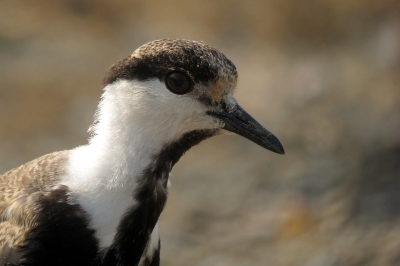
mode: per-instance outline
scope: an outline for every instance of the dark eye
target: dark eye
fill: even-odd
[[[191,82],[189,77],[185,74],[181,72],[173,72],[168,75],[166,79],[166,84],[169,90],[177,94],[184,94],[190,91],[191,87]]]

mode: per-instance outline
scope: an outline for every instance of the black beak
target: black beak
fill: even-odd
[[[238,134],[269,150],[276,153],[280,154],[284,154],[284,149],[282,145],[278,139],[272,133],[267,130],[261,125],[250,115],[241,107],[237,104],[232,110],[212,111],[207,112],[208,114],[218,118],[224,122],[223,128],[227,130]]]

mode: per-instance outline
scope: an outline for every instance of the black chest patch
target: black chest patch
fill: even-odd
[[[13,261],[16,265],[65,266],[70,265],[83,266],[98,265],[98,243],[94,235],[94,230],[88,228],[87,213],[78,205],[68,203],[68,188],[64,186],[53,191],[48,195],[42,197],[39,201],[39,209],[38,216],[36,220],[37,226],[28,232],[23,245],[19,250],[23,255],[17,262]]]
[[[175,164],[186,151],[203,140],[216,134],[217,130],[197,130],[185,134],[182,138],[175,142],[168,145],[155,157],[153,161],[144,172],[140,181],[141,186],[134,192],[134,198],[139,203],[126,212],[120,223],[112,246],[105,252],[102,265],[138,265],[142,256],[146,249],[152,232],[165,205],[167,198],[167,185],[169,174]],[[159,265],[159,248],[152,257],[145,259],[145,265],[155,266]]]

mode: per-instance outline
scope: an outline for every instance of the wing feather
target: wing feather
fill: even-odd
[[[10,252],[9,248],[14,249],[21,245],[24,239],[26,232],[34,225],[36,216],[35,211],[37,207],[40,197],[51,189],[62,177],[65,171],[65,164],[68,158],[68,151],[62,151],[45,155],[14,169],[7,172],[0,176],[0,251]],[[6,255],[1,252],[1,256]]]

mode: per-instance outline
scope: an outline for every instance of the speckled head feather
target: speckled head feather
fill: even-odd
[[[223,96],[231,92],[236,86],[238,76],[235,65],[223,54],[214,48],[201,42],[177,39],[164,39],[150,42],[140,47],[130,56],[119,61],[108,70],[104,79],[104,85],[110,84],[119,79],[123,79],[132,80],[132,79],[145,80],[153,78],[158,78],[163,83],[168,73],[175,71],[181,71],[187,74],[191,78],[194,85],[194,89],[191,93],[192,97],[200,98],[204,103],[220,102]]]

